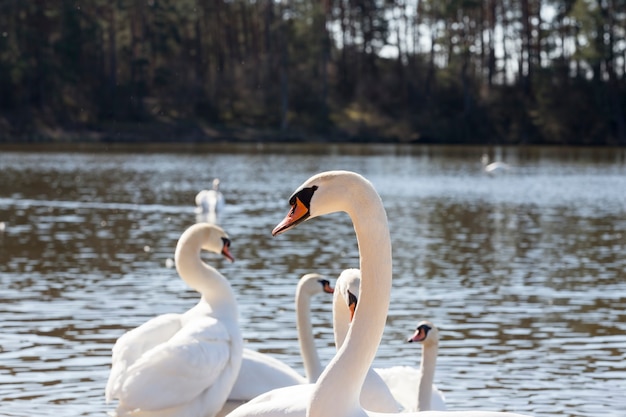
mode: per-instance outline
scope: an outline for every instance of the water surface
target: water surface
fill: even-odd
[[[335,214],[308,222],[289,233],[272,239],[270,232],[287,212],[289,194],[313,173],[330,169],[349,169],[367,176],[379,190],[390,220],[394,260],[394,281],[388,323],[374,366],[419,365],[419,349],[403,341],[421,319],[429,319],[439,326],[441,339],[435,382],[446,393],[449,409],[486,409],[524,412],[542,416],[626,416],[626,151],[618,149],[503,149],[328,145],[191,148],[179,153],[161,149],[137,150],[84,149],[78,152],[4,150],[0,154],[0,414],[7,416],[103,416],[114,407],[103,402],[112,345],[120,335],[157,314],[185,311],[198,299],[169,266],[179,234],[196,221],[193,196],[218,176],[228,204],[221,223],[233,240],[234,265],[210,254],[203,257],[230,279],[240,302],[241,326],[249,347],[273,354],[303,373],[296,337],[293,297],[298,277],[314,270],[334,279],[342,269],[359,266],[354,232],[346,214]],[[329,299],[320,296],[313,304],[318,346],[323,362],[334,355]],[[512,164],[512,169],[503,176],[488,176],[481,171],[480,156],[484,150]]]

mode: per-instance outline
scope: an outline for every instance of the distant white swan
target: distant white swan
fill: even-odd
[[[228,396],[239,373],[242,358],[243,342],[239,329],[237,301],[229,283],[215,268],[203,262],[200,256],[202,250],[218,253],[233,261],[229,251],[230,241],[226,233],[219,227],[201,222],[190,227],[180,236],[175,253],[175,264],[180,277],[203,296],[195,306],[183,314],[163,314],[126,333],[119,338],[113,347],[112,366],[105,392],[107,402],[118,398],[117,416],[166,417],[202,417],[215,415],[222,407]]]
[[[481,160],[484,172],[491,174],[495,174],[508,171],[511,166],[506,163],[498,161],[490,163],[488,154],[482,154]]]
[[[205,222],[217,224],[225,206],[225,200],[222,193],[219,190],[220,179],[215,178],[212,183],[212,189],[208,190],[202,190],[196,195],[195,199],[197,219],[197,222]]]
[[[431,322],[423,322],[418,325],[417,331],[408,341],[418,341],[423,345],[420,369],[409,366],[397,366],[386,368],[375,368],[369,372],[374,372],[380,376],[404,411],[446,410],[445,396],[433,383],[438,347],[438,330]],[[350,309],[349,315],[353,314],[358,303],[361,275],[359,269],[348,269],[341,274],[336,283],[336,290],[346,299]],[[337,318],[339,322],[349,322],[352,317],[340,312]],[[336,323],[336,327],[340,328],[342,335],[346,333],[348,329],[341,329],[341,323]],[[366,388],[368,379],[366,378],[364,389]]]
[[[310,306],[312,297],[322,292],[332,294],[334,290],[328,281],[319,274],[311,273],[303,276],[298,283],[295,296],[296,310],[296,318],[299,343],[307,378],[303,377],[285,363],[271,356],[248,349],[244,349],[241,370],[227,401],[217,417],[225,415],[244,403],[266,392],[283,387],[314,382],[321,372],[322,368],[315,346],[313,332],[310,317]]]
[[[232,416],[299,416],[301,408],[306,407],[306,417],[386,417],[394,414],[372,412],[363,408],[360,403],[360,393],[369,368],[374,358],[384,330],[391,291],[392,265],[391,244],[386,214],[381,200],[371,183],[358,174],[344,171],[331,171],[315,175],[298,188],[290,199],[291,209],[285,219],[276,226],[272,233],[276,236],[311,218],[339,211],[347,212],[353,222],[358,244],[362,278],[359,304],[355,311],[353,320],[344,343],[318,380],[311,393],[310,384],[284,388],[272,391],[274,395],[267,401],[247,407],[252,401],[233,411]],[[522,415],[510,413],[473,411],[465,412],[429,411],[406,413],[402,415],[414,417],[441,417],[445,416],[468,417],[518,417]]]

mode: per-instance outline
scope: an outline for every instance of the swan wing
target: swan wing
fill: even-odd
[[[416,410],[417,404],[417,389],[420,377],[420,373],[417,369],[407,366],[395,366],[387,368],[376,368],[375,370],[389,388],[396,399],[401,405],[403,409],[407,411],[412,410]]]
[[[126,409],[152,410],[172,407],[189,402],[212,385],[220,376],[230,361],[232,339],[227,327],[215,318],[204,317],[195,320],[186,326],[167,342],[155,347],[144,355],[127,370],[127,377],[121,389],[120,399]]]
[[[421,373],[417,368],[408,366],[395,366],[387,368],[375,368],[375,370],[389,388],[396,399],[405,411],[415,411],[417,408],[418,398],[417,394],[421,378]],[[445,411],[447,409],[444,395],[433,383],[432,387],[431,404],[431,410]]]
[[[229,396],[229,400],[249,400],[256,397],[261,394],[274,389],[294,385],[306,383],[306,379],[299,374],[285,363],[269,355],[249,349],[244,349],[242,363],[237,380]]]
[[[181,329],[180,314],[164,314],[151,319],[140,326],[127,332],[118,339],[112,349],[112,361],[111,370],[105,390],[105,396],[107,403],[118,396],[120,388],[124,382],[127,370],[144,354],[156,346],[168,340]]]
[[[372,368],[370,368],[367,373],[364,383],[361,390],[360,398],[363,408],[371,411],[380,412],[389,412],[396,413],[401,411],[401,406],[387,385],[377,372]]]

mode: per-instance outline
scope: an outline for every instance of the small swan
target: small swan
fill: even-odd
[[[497,162],[489,162],[489,157],[486,153],[482,155],[481,160],[484,172],[488,174],[495,174],[505,172],[510,169],[510,165],[503,162],[495,161]]]
[[[273,390],[274,396],[264,403],[256,403],[254,407],[246,407],[250,402],[234,411],[233,416],[298,416],[301,408],[306,407],[306,417],[390,417],[394,413],[377,413],[364,409],[360,403],[360,392],[370,366],[374,358],[384,330],[391,292],[392,271],[391,241],[385,209],[378,194],[370,182],[358,174],[345,171],[330,171],[315,175],[303,183],[290,198],[291,209],[285,218],[272,231],[273,235],[281,234],[312,218],[339,211],[346,212],[352,220],[358,243],[361,275],[360,302],[354,313],[354,317],[343,344],[310,391],[310,384]],[[501,412],[473,411],[429,411],[404,413],[407,417],[521,417],[520,414]]]
[[[436,387],[433,383],[436,361],[438,352],[439,336],[437,327],[432,323],[428,321],[423,321],[417,324],[415,333],[406,340],[410,343],[417,342],[422,343],[422,353],[420,369],[420,380],[419,385],[417,406],[412,411],[446,410],[445,397]]]
[[[438,330],[431,322],[422,322],[409,342],[420,341],[424,347],[422,351],[421,365],[419,370],[409,366],[396,366],[388,368],[374,368],[372,372],[378,375],[385,385],[385,389],[389,389],[398,403],[402,406],[403,411],[446,410],[445,397],[433,384],[436,360],[438,351]],[[338,320],[346,322],[350,321],[358,303],[358,296],[360,289],[360,269],[347,269],[338,278],[336,286],[338,292],[342,292],[350,311],[350,318],[345,315]],[[367,387],[367,377],[363,390]],[[344,335],[347,330],[343,330]],[[422,336],[421,340],[417,336]]]
[[[315,344],[310,315],[310,305],[312,297],[322,292],[330,294],[334,294],[334,290],[328,280],[323,278],[320,274],[314,273],[302,275],[298,283],[296,290],[296,321],[300,350],[308,382],[312,383],[316,381],[323,370]]]
[[[195,208],[197,222],[205,222],[215,224],[217,224],[220,216],[224,210],[225,202],[223,195],[219,190],[220,179],[215,178],[212,183],[212,189],[208,190],[202,190],[196,195],[195,199],[196,209]]]
[[[229,282],[213,267],[203,262],[200,256],[202,250],[221,254],[231,261],[235,260],[229,252],[230,242],[227,234],[219,227],[205,223],[190,226],[178,240],[175,253],[175,264],[180,277],[191,287],[200,293],[202,297],[194,307],[182,314],[163,314],[122,335],[114,345],[112,355],[112,367],[105,391],[106,402],[118,399],[117,416],[166,417],[196,417],[213,416],[221,409],[229,394],[238,375],[242,359],[243,341],[239,330],[237,302]]]
[[[424,321],[419,323],[416,332],[406,341],[411,342],[420,342],[422,346],[420,369],[409,366],[396,366],[389,368],[376,368],[376,370],[390,387],[392,392],[398,401],[402,404],[405,411],[447,410],[444,394],[433,384],[435,368],[438,350],[438,330],[432,323]]]

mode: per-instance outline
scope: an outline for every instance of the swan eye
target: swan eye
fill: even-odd
[[[429,332],[432,328],[429,326],[425,324],[422,324],[416,329],[420,338],[420,340],[423,340],[427,338]]]
[[[229,261],[234,262],[234,258],[231,254],[229,250],[231,243],[230,239],[226,238],[227,237],[222,237],[221,239],[223,243],[222,252],[221,250],[222,255],[226,257]]]
[[[310,204],[312,195],[318,187],[314,186],[309,188],[305,188],[292,195],[289,201],[291,208],[286,217],[273,229],[272,234],[274,236],[282,233],[306,220],[310,217]]]
[[[329,281],[325,279],[321,279],[317,282],[321,284],[324,292],[333,294],[332,293],[334,292],[334,288],[331,286]]]
[[[314,193],[318,188],[317,186],[311,186],[313,187],[304,188],[296,193],[290,198],[289,202],[291,206],[295,206],[297,199],[309,210],[311,199]]]

